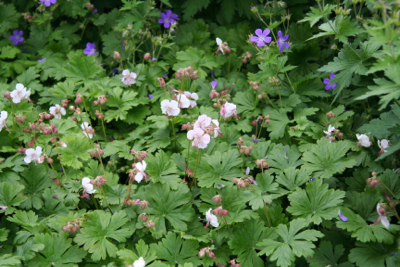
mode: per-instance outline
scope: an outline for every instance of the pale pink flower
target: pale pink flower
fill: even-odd
[[[218,120],[214,119],[213,118],[212,122],[215,126],[214,127],[214,134],[213,138],[219,137],[218,136],[220,133],[219,123]]]
[[[201,128],[196,128],[187,132],[187,137],[189,140],[193,140],[192,145],[193,147],[197,147],[202,149],[206,148],[210,141],[210,135],[206,134]]]
[[[389,146],[389,140],[385,139],[381,139],[383,140],[378,140],[378,146],[380,147],[381,151],[381,153],[387,152],[386,148],[390,147]],[[1,120],[0,122],[1,124]]]
[[[206,213],[206,219],[207,223],[206,226],[207,228],[210,223],[213,227],[219,227],[219,223],[217,217],[213,214],[211,213],[212,209],[210,208]]]
[[[7,206],[0,206],[1,211],[2,210],[5,210],[9,207]]]
[[[386,213],[382,207],[381,209],[381,203],[378,203],[376,208],[379,215],[379,217],[377,221],[382,223],[382,225],[388,229],[389,229],[390,223],[386,215]]]
[[[4,126],[7,130],[6,121],[8,115],[7,111],[1,111],[0,122],[0,133],[2,130]]]
[[[14,90],[10,93],[10,97],[12,98],[13,103],[17,103],[16,104],[21,102],[21,100],[28,98],[29,98],[30,94],[30,90],[29,93],[26,91],[26,87],[24,87],[24,85],[20,83],[17,83],[16,85],[16,89]]]
[[[370,147],[371,144],[369,138],[366,134],[360,134],[362,135],[356,134],[356,136],[359,142],[357,143],[360,145],[366,147]]]
[[[145,170],[147,165],[145,161],[143,160],[140,164],[140,162],[135,164],[135,169],[137,170],[137,174],[135,176],[135,182],[136,180],[139,184],[145,176],[146,178]]]
[[[179,104],[178,106],[182,109],[183,108],[189,108],[191,103],[190,104],[190,100],[183,94],[180,94],[176,95],[176,98]]]
[[[29,164],[32,160],[33,161],[36,163],[41,163],[44,161],[40,159],[40,157],[42,152],[42,148],[39,146],[37,146],[36,149],[30,148],[25,151],[26,156],[24,159],[25,163]]]
[[[89,138],[92,139],[93,137],[93,131],[92,131],[93,129],[89,124],[88,122],[84,122],[81,124],[81,128],[82,130],[84,135]]]
[[[84,189],[84,193],[85,192],[88,194],[92,194],[96,192],[96,190],[94,190],[93,184],[89,183],[91,182],[91,179],[87,177],[84,177],[82,180],[82,185]]]
[[[186,97],[190,100],[190,104],[189,108],[192,108],[196,106],[197,104],[198,97],[197,93],[191,93],[187,91],[184,92],[184,93]]]
[[[168,116],[176,116],[180,113],[180,109],[178,105],[178,102],[174,100],[169,101],[169,100],[166,99],[162,101],[161,104],[162,113],[167,115]]]
[[[54,118],[57,119],[61,119],[61,115],[65,115],[66,113],[66,111],[64,107],[62,107],[58,104],[56,104],[56,105],[49,108],[50,114],[54,115]]]
[[[330,125],[329,124],[328,129],[327,131],[323,131],[326,135],[326,136],[330,141],[331,143],[332,141],[333,139],[334,141],[334,136],[332,136],[332,132],[334,132],[335,128],[336,127],[334,127]]]
[[[123,83],[129,86],[136,83],[137,74],[133,72],[130,72],[127,68],[125,71],[124,69],[122,73],[123,77],[121,80]]]
[[[231,103],[227,102],[221,107],[220,112],[221,116],[225,118],[228,118],[236,114],[236,105],[235,105]]]
[[[194,128],[201,128],[202,130],[206,130],[206,129],[211,123],[211,121],[212,119],[206,115],[200,115],[197,120],[194,124]]]
[[[216,42],[218,46],[218,50],[222,52],[223,56],[224,55],[223,42],[220,38],[217,37],[216,40]]]
[[[144,257],[141,257],[133,263],[133,267],[145,267],[145,262],[143,258]]]

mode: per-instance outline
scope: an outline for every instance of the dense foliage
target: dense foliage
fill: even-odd
[[[143,0],[102,1],[74,0],[21,0],[0,2],[0,92],[3,97],[0,106],[0,267],[15,266],[41,267],[54,266],[179,266],[184,267],[207,266],[255,267],[268,266],[334,266],[391,267],[400,266],[399,202],[400,96],[400,2],[396,0],[291,0],[286,2],[261,0]]]

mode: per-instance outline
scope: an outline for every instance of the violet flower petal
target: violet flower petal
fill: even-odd
[[[343,222],[347,222],[348,221],[347,216],[346,218],[343,214],[342,216],[340,209],[338,212],[338,214],[340,218]]]

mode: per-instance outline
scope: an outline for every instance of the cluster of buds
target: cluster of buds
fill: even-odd
[[[78,115],[82,114],[82,110],[78,107],[75,107],[71,105],[70,107],[71,108],[69,109],[74,111],[74,116],[80,116]],[[72,117],[73,122],[74,121],[77,121],[76,117]]]
[[[104,118],[105,116],[103,113],[98,110],[95,111],[95,116],[100,120]]]
[[[181,80],[186,77],[186,78],[190,78],[194,80],[197,80],[198,78],[198,70],[194,70],[193,67],[189,66],[187,68],[181,69],[176,72],[176,79]]]
[[[187,167],[185,167],[186,171],[186,175],[189,177],[193,177],[192,178],[194,177],[194,173]]]
[[[353,10],[349,9],[345,10],[343,7],[339,7],[339,9],[335,9],[334,12],[337,14],[335,15],[339,15],[348,16],[351,12]]]
[[[227,53],[231,53],[232,52],[230,48],[229,47],[227,42],[222,42],[218,48],[215,52],[215,55],[218,55],[222,48],[223,54]]]
[[[253,90],[258,91],[259,89],[260,83],[258,82],[252,81],[247,82],[251,85]]]
[[[145,223],[149,220],[148,219],[146,216],[148,214],[144,213],[141,214],[137,217]]]
[[[26,116],[18,115],[16,115],[15,118],[16,118],[16,122],[24,123],[26,118]]]
[[[207,256],[214,259],[215,260],[217,259],[214,253],[212,252],[210,247],[206,247],[201,249],[200,250],[198,254],[200,258],[203,258],[207,253]]]
[[[17,151],[18,152],[22,154],[25,154],[26,150],[26,148],[18,148]]]
[[[145,61],[149,61],[147,60],[151,59],[151,54],[149,53],[145,53],[143,59]]]
[[[80,219],[75,219],[74,221],[70,222],[67,223],[67,225],[62,227],[62,231],[75,233],[80,227]]]
[[[252,152],[250,151],[256,147],[251,146],[247,146],[241,145],[243,146],[240,146],[238,150],[239,150],[239,154],[243,154],[248,155]]]
[[[100,149],[100,144],[96,144],[96,149],[95,147],[94,151],[89,151],[90,156],[93,157],[99,157],[103,155],[104,155],[104,150]],[[94,129],[92,128],[87,128],[89,129],[85,129],[87,134],[94,134]]]
[[[130,151],[133,156],[135,161],[143,161],[144,159],[144,158],[148,157],[148,155],[146,151],[136,151],[133,149],[130,150]]]
[[[154,222],[151,220],[149,220],[146,225],[146,227],[150,229],[151,228],[152,228],[156,226],[155,222]]]
[[[242,56],[242,62],[243,64],[248,62],[247,61],[247,60],[252,58],[252,54],[248,52],[245,52]]]
[[[48,162],[50,164],[51,164],[55,161],[50,157],[47,156],[49,155],[42,155],[44,156],[39,157],[38,161],[39,163]]]
[[[83,99],[81,94],[77,94],[77,96],[74,102],[76,103],[74,104],[81,104],[83,100]]]
[[[212,197],[212,199],[216,204],[221,205],[222,201],[222,199],[221,195],[214,195],[216,196]]]
[[[53,119],[54,117],[55,116],[46,112],[43,112],[39,114],[38,122],[41,123],[42,123],[44,119]]]
[[[137,206],[135,205],[140,205],[140,206],[142,210],[148,207],[149,205],[148,201],[144,200],[136,199],[125,199],[124,202],[124,204],[128,206],[128,205]]]
[[[36,16],[32,16],[28,13],[21,13],[21,14],[24,18],[26,20],[29,22],[31,22],[36,19]]]
[[[249,175],[250,170],[251,169],[247,168],[246,173],[247,177],[245,179],[244,177],[238,178],[232,178],[232,181],[237,184],[236,185],[238,189],[242,188],[246,188],[251,184],[257,185],[256,181],[255,181],[251,175]]]
[[[336,116],[335,113],[334,113],[331,111],[330,111],[326,113],[326,115],[329,119]]]
[[[369,185],[373,188],[377,187],[376,186],[379,182],[379,177],[377,177],[377,173],[375,172],[376,171],[372,172],[372,177],[368,178],[367,181],[367,185]]]
[[[67,108],[68,106],[68,104],[70,100],[66,99],[65,99],[61,101],[61,105],[63,108]]]
[[[102,176],[98,176],[94,179],[92,179],[91,178],[90,183],[97,186],[98,187],[103,187],[101,186],[107,183],[107,180]]]
[[[264,122],[268,125],[270,122],[270,115],[265,115],[267,116],[262,117],[264,116],[258,116],[257,119],[252,122],[252,126],[255,126],[260,123],[262,124]]]
[[[265,168],[269,168],[269,166],[266,160],[267,159],[257,159],[256,162],[257,167],[261,169]]]
[[[90,3],[86,3],[85,6],[86,7],[88,11],[92,11],[94,9],[94,5]]]
[[[164,78],[160,77],[158,78],[157,79],[158,83],[160,88],[165,88],[165,82]]]
[[[239,263],[238,265],[236,262],[236,259],[232,259],[234,260],[229,261],[229,263],[231,266],[229,267],[241,267]]]
[[[228,93],[231,89],[232,88],[228,88],[220,93],[220,94],[216,92],[212,95],[211,94],[214,90],[211,91],[210,96],[211,96],[215,97],[213,98],[209,97],[212,99],[216,98],[217,99],[213,101],[216,101],[213,105],[214,108],[220,109],[226,103],[230,101],[231,97],[232,96]],[[234,118],[238,117],[236,116],[238,114],[236,114],[232,117],[236,117]]]
[[[98,99],[93,102],[93,104],[94,106],[99,105],[103,105],[107,103],[107,97],[106,95],[102,95],[98,97]]]
[[[220,96],[220,94],[214,89],[212,89],[209,95],[210,99],[219,98]]]
[[[113,59],[118,60],[122,59],[121,58],[121,56],[119,52],[115,51],[113,53]]]
[[[42,131],[44,135],[48,135],[57,134],[58,132],[58,131],[55,125],[52,123],[49,125],[42,123],[29,123],[29,128],[24,128],[23,131],[29,133],[32,131]],[[40,119],[39,120],[40,122]]]
[[[273,76],[272,77],[268,77],[268,83],[273,86],[277,86],[280,82],[280,81],[277,77]]]
[[[11,92],[7,92],[3,94],[3,97],[9,100],[11,100],[11,95],[10,97]]]
[[[229,211],[222,208],[222,206],[218,206],[220,207],[215,208],[212,213],[217,216],[222,218],[223,217],[227,216],[229,215]],[[222,199],[221,200],[222,202]]]

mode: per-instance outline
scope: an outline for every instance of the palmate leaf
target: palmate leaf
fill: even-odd
[[[105,118],[107,122],[114,120],[122,120],[126,119],[128,112],[131,108],[140,104],[137,98],[137,93],[133,91],[127,90],[124,91],[121,87],[116,87],[111,90],[107,103],[107,106],[111,108],[107,110],[105,114]],[[110,109],[113,107],[118,109]]]
[[[207,74],[202,67],[209,68],[207,69],[211,70],[218,67],[219,65],[215,60],[214,56],[208,54],[204,55],[205,51],[191,47],[184,51],[180,51],[176,53],[176,57],[179,62],[173,65],[173,70],[177,70],[185,68],[191,65],[194,69],[199,71],[199,78],[205,78]]]
[[[145,160],[147,164],[146,170],[145,170],[147,174],[151,177],[152,181],[159,182],[163,184],[167,184],[173,189],[177,189],[180,183],[181,185],[181,180],[178,175],[178,170],[175,164],[163,150],[155,154],[155,156],[151,155]]]
[[[280,144],[277,144],[267,156],[268,156],[267,161],[271,170],[278,173],[281,172],[286,169],[292,167],[296,168],[305,162],[301,159],[298,159],[302,156],[298,149],[294,144],[290,147],[284,146]]]
[[[132,228],[125,226],[129,219],[124,211],[117,212],[112,215],[103,211],[97,210],[86,214],[88,221],[83,222],[81,230],[76,236],[74,240],[78,245],[84,245],[84,249],[90,253],[93,260],[97,261],[101,259],[105,259],[108,255],[111,257],[115,257],[118,247],[109,240],[110,239],[120,242],[125,242],[127,238],[131,236],[133,232]]]
[[[198,168],[197,172],[197,176],[199,183],[199,187],[211,187],[215,184],[226,184],[225,180],[229,180],[232,178],[242,175],[242,173],[239,168],[239,167],[243,159],[240,158],[237,150],[228,150],[230,151],[221,154],[218,150],[211,155],[204,155]]]
[[[3,182],[1,183],[0,184],[0,206],[6,206],[8,207],[5,212],[6,214],[10,214],[14,212],[15,208],[14,207],[18,206],[24,201],[28,198],[22,196],[22,191],[25,187],[23,185],[17,184],[10,184]]]
[[[0,267],[8,267],[17,266],[21,263],[20,259],[22,258],[19,256],[12,256],[12,254],[5,254],[1,256],[0,257]]]
[[[62,231],[58,234],[39,234],[35,236],[34,240],[36,244],[44,244],[44,249],[37,253],[35,258],[27,262],[27,266],[38,267],[72,267],[77,265],[85,257],[87,253],[77,245],[71,245],[73,239],[67,238],[67,232]]]
[[[241,224],[237,224],[233,230],[235,234],[233,238],[228,241],[230,248],[233,249],[233,253],[238,256],[237,261],[242,266],[264,267],[264,262],[257,254],[256,250],[261,248],[256,244],[266,238],[271,238],[273,239],[277,237],[273,229],[269,228],[265,228],[263,222],[254,219]]]
[[[347,261],[343,262],[342,263],[340,259],[343,255],[345,250],[342,244],[336,245],[334,249],[330,241],[322,241],[315,254],[312,258],[306,260],[310,263],[310,267],[312,267],[329,266],[327,265],[342,267],[353,267],[354,265]]]
[[[290,205],[287,209],[291,214],[305,218],[308,222],[312,222],[317,225],[321,223],[323,219],[329,220],[338,215],[338,206],[342,204],[346,192],[332,189],[328,190],[328,184],[323,184],[323,179],[316,179],[307,184],[306,189],[297,188],[295,192],[289,195]]]
[[[151,266],[158,267],[164,266],[161,262],[157,261],[153,263],[150,263],[156,259],[156,252],[153,250],[149,250],[149,246],[141,239],[135,246],[137,253],[131,250],[127,249],[123,249],[118,251],[117,254],[121,259],[123,259],[126,265],[132,265],[132,263],[142,257],[147,265]],[[165,265],[166,267],[170,265]]]
[[[312,176],[323,178],[329,178],[336,173],[342,173],[345,168],[351,168],[357,163],[354,159],[349,157],[345,157],[348,150],[354,146],[350,141],[337,141],[330,143],[327,138],[324,137],[317,141],[317,144],[311,146],[310,150],[303,153],[302,160],[306,161],[302,167],[314,175]]]
[[[391,233],[394,233],[400,229],[400,226],[391,224],[389,230],[380,224],[376,225],[368,225],[367,223],[361,216],[346,208],[342,208],[341,213],[349,220],[346,222],[340,220],[336,222],[337,227],[348,231],[352,233],[351,237],[355,237],[359,241],[364,242],[376,242],[388,244],[393,244],[395,236]]]
[[[156,224],[156,231],[161,231],[162,234],[166,234],[168,229],[167,228],[166,220],[171,224],[172,228],[181,231],[187,231],[187,226],[186,222],[189,222],[193,219],[194,211],[189,202],[192,196],[189,192],[189,188],[185,185],[181,184],[177,186],[177,190],[171,190],[167,184],[162,184],[158,183],[146,186],[145,191],[137,194],[132,197],[147,200],[149,203],[149,213],[152,219]]]
[[[283,170],[283,172],[277,175],[276,180],[276,182],[282,185],[288,189],[288,190],[292,191],[304,184],[305,182],[309,181],[309,173],[304,169],[297,169],[294,167],[290,167],[288,168]]]
[[[311,27],[321,19],[325,17],[328,18],[331,12],[334,8],[336,6],[332,5],[328,5],[330,4],[326,5],[325,4],[324,9],[322,13],[319,8],[310,7],[311,11],[306,14],[305,18],[299,21],[299,23],[302,22],[310,22],[310,25]]]
[[[360,242],[356,242],[356,248],[351,249],[349,256],[349,261],[357,264],[357,266],[370,267],[385,267],[383,266],[391,267],[395,267],[399,265],[394,264],[390,264],[390,259],[397,255],[392,255],[398,253],[398,246],[395,242],[393,245],[387,245],[375,242],[364,243]],[[387,265],[384,265],[386,261]]]
[[[270,136],[271,140],[275,140],[280,138],[284,136],[285,133],[286,125],[291,122],[287,116],[286,111],[282,109],[278,111],[274,110],[273,110],[269,112],[270,118],[270,122],[268,125],[267,129],[270,133],[269,137]]]
[[[163,240],[157,244],[154,243],[150,245],[151,250],[156,252],[158,258],[167,261],[167,263],[174,265],[179,264],[191,263],[196,266],[201,266],[201,261],[197,259],[198,257],[199,246],[197,241],[193,240],[186,240],[184,241],[173,233],[169,232]]]
[[[273,261],[277,260],[277,266],[288,267],[295,261],[295,257],[305,257],[313,255],[315,246],[312,242],[324,236],[320,231],[312,230],[307,230],[299,232],[302,229],[308,226],[308,224],[305,219],[295,219],[290,222],[289,229],[287,225],[281,224],[277,226],[275,231],[278,236],[278,241],[268,238],[257,244],[258,247],[264,248],[257,254],[260,255],[266,254]]]
[[[86,150],[93,148],[88,138],[79,138],[72,136],[63,136],[65,137],[61,140],[68,145],[60,151],[60,160],[64,165],[73,167],[75,169],[79,169],[83,166],[82,161],[90,160],[90,154]]]
[[[73,82],[77,84],[83,83],[91,80],[95,77],[103,72],[102,68],[96,61],[96,57],[92,56],[88,56],[84,54],[80,51],[73,51],[68,54],[69,63],[66,67],[65,65],[63,75],[67,78],[69,82]]]

